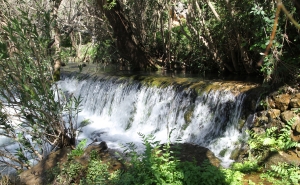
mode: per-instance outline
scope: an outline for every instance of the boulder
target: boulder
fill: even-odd
[[[271,153],[271,154],[264,162],[265,168],[270,170],[272,165],[276,165],[280,162],[282,163],[284,162],[289,164],[293,164],[297,166],[300,165],[300,159],[295,151],[291,151],[283,152],[281,151],[277,153]]]
[[[265,133],[265,129],[264,129],[260,127],[254,127],[250,130],[255,131],[253,132],[257,134],[261,134]]]
[[[292,125],[292,129],[295,133],[296,132],[300,134],[300,119],[298,115],[297,117],[296,115],[295,120]]]
[[[260,111],[255,114],[259,117],[266,116],[267,115],[267,111]]]
[[[288,123],[288,121],[292,119],[292,118],[296,116],[295,112],[293,111],[284,111],[286,112],[282,112],[280,115],[281,119],[284,123]]]
[[[272,119],[274,120],[270,120],[266,127],[267,128],[277,127],[279,132],[282,128],[283,128],[285,124],[281,121],[276,119]]]
[[[200,166],[205,160],[209,160],[210,163],[215,166],[218,167],[220,166],[220,159],[219,159],[215,156],[213,152],[212,152],[208,149],[195,144],[185,143],[177,143],[175,144],[171,144],[171,150],[179,151],[177,152],[173,152],[172,155],[174,155],[179,158],[180,161],[185,162],[183,161],[195,162]]]
[[[232,160],[236,160],[234,161],[238,160],[238,159],[240,155],[243,151],[243,150],[239,148],[235,148],[231,153],[230,158]]]
[[[275,106],[276,108],[281,110],[282,111],[288,110],[287,109],[289,105],[290,101],[291,98],[289,94],[279,94],[281,95],[277,95],[273,97],[275,102]]]
[[[274,119],[280,117],[280,115],[281,111],[278,109],[271,109],[267,110],[267,117],[270,117],[268,118]]]
[[[263,126],[267,124],[269,120],[268,117],[264,116],[258,116],[260,117],[256,117],[253,123],[254,128],[255,127],[258,127]]]
[[[272,98],[268,97],[267,100],[268,106],[272,109],[274,109],[276,107],[275,104],[274,100]]]
[[[296,94],[290,101],[290,106],[293,108],[300,108],[300,93]]]
[[[296,142],[300,142],[300,133],[295,131],[291,131],[291,133],[290,137],[292,141]]]

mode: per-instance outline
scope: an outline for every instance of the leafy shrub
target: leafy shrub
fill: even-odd
[[[260,167],[257,160],[251,160],[253,161],[247,160],[249,161],[245,161],[242,163],[235,163],[232,165],[232,169],[238,171],[245,173],[256,171],[257,171],[261,168]]]
[[[107,184],[109,179],[110,175],[108,171],[108,166],[107,164],[103,164],[101,160],[97,160],[93,159],[89,162],[88,167],[86,177],[80,181],[80,184]]]
[[[278,165],[272,165],[270,170],[260,176],[265,179],[266,179],[274,184],[279,184],[294,185],[298,185],[300,182],[300,167],[285,163],[278,163]]]
[[[71,159],[77,156],[82,156],[84,152],[84,149],[86,145],[87,141],[87,139],[82,139],[84,140],[81,140],[74,150],[72,150],[70,154],[68,156],[69,159]]]
[[[115,180],[115,184],[184,184],[204,184],[208,185],[221,184],[226,184],[226,179],[225,173],[209,163],[209,161],[205,161],[201,166],[197,166],[195,162],[181,162],[175,157],[171,155],[173,151],[170,150],[170,146],[168,143],[161,147],[159,142],[154,140],[155,138],[152,136],[147,136],[140,134],[142,138],[144,146],[146,147],[145,151],[141,154],[139,154],[134,150],[136,149],[134,145],[130,144],[125,151],[131,150],[127,155],[130,157],[129,162],[130,163],[127,168],[123,173],[120,173],[119,177]]]
[[[63,164],[60,172],[58,176],[57,177],[58,182],[62,184],[69,184],[76,179],[81,176],[82,170],[83,168],[81,164],[73,161],[73,162]]]
[[[256,156],[261,157],[265,157],[269,152],[285,150],[298,146],[298,143],[291,140],[290,135],[291,126],[295,120],[295,118],[290,119],[284,128],[280,130],[279,134],[277,134],[278,130],[278,128],[276,127],[268,128],[265,133],[258,134],[252,131],[248,132],[250,133],[250,138],[248,141],[250,148],[250,154]]]

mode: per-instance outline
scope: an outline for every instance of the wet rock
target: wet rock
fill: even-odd
[[[246,122],[247,123],[245,123],[247,128],[249,129],[253,128],[254,124],[254,120],[256,119],[256,115],[255,114],[251,114],[247,117]]]
[[[191,105],[193,106],[190,106],[184,114],[184,118],[185,122],[187,125],[191,122],[193,113],[195,106],[196,105]]]
[[[293,108],[300,108],[300,93],[296,94],[290,101],[290,106]]]
[[[230,159],[235,160],[237,160],[238,159],[241,152],[242,151],[238,148],[237,148],[233,150],[230,156]]]
[[[241,131],[243,130],[241,129],[243,129],[246,122],[245,120],[241,119],[238,121],[238,130]]]
[[[248,144],[244,145],[238,149],[239,153],[238,154],[238,158],[235,159],[236,162],[242,162],[248,159],[249,156],[249,152],[250,148]],[[234,157],[233,153],[232,156],[233,157]]]
[[[104,151],[108,149],[107,143],[104,141],[102,141],[99,145],[99,146],[101,149],[101,151]]]
[[[281,110],[282,111],[288,110],[286,109],[288,108],[290,101],[290,95],[288,94],[279,94],[281,95],[277,95],[273,97],[275,102],[275,106],[276,108]]]
[[[215,156],[213,152],[212,152],[208,149],[204,147],[202,147],[198,145],[187,143],[179,143],[175,144],[172,144],[171,146],[171,150],[175,150],[179,152],[175,152],[171,155],[176,155],[176,157],[178,157],[180,161],[184,162],[185,161],[193,162],[196,161],[197,165],[198,165],[200,166],[205,160],[209,160],[210,163],[215,166],[218,167],[220,166],[220,159],[219,159]]]

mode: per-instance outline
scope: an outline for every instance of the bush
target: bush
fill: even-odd
[[[33,165],[32,160],[40,160],[54,148],[75,145],[77,115],[80,110],[80,98],[71,97],[69,100],[62,94],[55,84],[53,77],[53,70],[54,58],[59,56],[52,55],[50,51],[49,44],[52,40],[51,35],[51,28],[53,24],[49,10],[45,9],[37,4],[35,12],[19,8],[14,8],[14,6],[3,0],[3,6],[11,7],[0,12],[7,16],[3,20],[6,24],[1,27],[0,43],[2,48],[3,42],[8,49],[8,57],[0,57],[0,67],[1,71],[0,76],[0,99],[1,111],[0,115],[1,119],[0,126],[2,130],[0,135],[10,138],[18,144],[18,148],[14,151],[9,152],[4,148],[0,150],[0,162],[17,170],[21,171]]]
[[[115,178],[115,184],[184,184],[204,184],[208,185],[221,184],[226,184],[225,178],[226,178],[225,174],[220,170],[216,167],[210,164],[209,161],[204,162],[201,166],[197,166],[195,162],[181,162],[175,157],[171,155],[173,151],[170,150],[170,146],[168,143],[163,145],[162,150],[158,141],[154,141],[155,138],[152,136],[147,136],[140,134],[142,138],[144,146],[146,147],[145,151],[141,154],[138,154],[135,150],[135,146],[130,143],[125,151],[130,150],[128,154],[130,158],[129,160],[129,164],[124,172],[120,174],[117,180]]]

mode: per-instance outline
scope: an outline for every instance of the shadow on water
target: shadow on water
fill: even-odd
[[[190,72],[182,70],[169,71],[161,69],[160,69],[156,71],[147,71],[133,72],[129,70],[121,70],[117,69],[114,67],[108,67],[104,68],[99,66],[100,65],[92,64],[87,64],[86,67],[83,67],[81,72],[84,74],[113,75],[120,76],[125,76],[129,77],[134,75],[143,76],[161,77],[180,78],[186,78],[193,79],[193,81],[205,80],[209,80],[232,81],[249,82],[256,83],[262,83],[263,79],[263,77],[258,75],[253,75],[241,74],[237,75],[233,74],[204,74],[206,75],[201,74],[197,74]],[[70,63],[66,66],[62,68],[64,72],[64,73],[68,73],[79,72],[79,68],[77,63]]]

